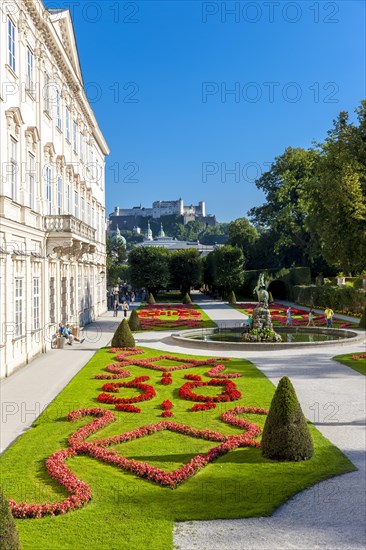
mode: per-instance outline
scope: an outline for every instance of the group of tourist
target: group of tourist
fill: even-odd
[[[333,324],[333,320],[334,312],[331,308],[327,306],[324,312],[324,316],[326,321],[326,327],[328,328],[332,328]],[[315,312],[313,308],[311,308],[308,314],[308,320],[307,327],[311,326],[315,327],[315,323],[314,320],[315,316]],[[292,310],[291,306],[289,306],[286,313],[287,317],[286,325],[291,327],[292,323]]]

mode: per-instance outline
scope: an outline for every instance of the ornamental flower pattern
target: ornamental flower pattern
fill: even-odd
[[[52,516],[66,513],[82,507],[90,501],[92,494],[90,487],[76,476],[65,463],[69,458],[84,455],[117,467],[162,486],[174,489],[191,477],[201,469],[221,456],[239,447],[259,447],[260,443],[256,440],[261,432],[261,428],[248,420],[238,416],[243,413],[267,415],[266,409],[250,407],[236,407],[221,414],[220,420],[244,431],[236,435],[228,435],[210,430],[201,430],[185,425],[166,420],[144,426],[107,438],[86,442],[87,438],[116,420],[116,416],[112,411],[100,408],[83,408],[72,411],[67,417],[68,422],[74,422],[88,416],[92,417],[91,421],[71,434],[68,440],[68,448],[53,453],[45,462],[47,473],[68,492],[69,496],[59,502],[39,504],[18,503],[14,500],[9,500],[9,506],[15,518],[38,518],[48,515]],[[215,444],[207,453],[196,455],[186,464],[172,472],[168,472],[144,462],[128,459],[111,447],[123,443],[148,436],[165,430],[171,431],[189,437],[193,437],[211,441]],[[201,367],[206,365],[210,366],[209,376],[222,374],[225,366],[219,363],[226,358],[217,358],[200,361],[164,355],[140,361],[129,357],[145,353],[141,348],[113,348],[112,353],[118,354],[118,362],[107,366],[111,374],[95,376],[100,379],[111,376],[121,378],[132,375],[123,367],[137,365],[163,372],[163,378],[171,378],[171,371]],[[195,404],[191,410],[196,411],[208,410],[216,407],[216,402],[239,400],[242,395],[230,379],[216,378],[204,383],[199,375],[184,375],[188,380],[180,389],[178,394],[185,399],[204,402]],[[154,398],[156,394],[154,387],[145,383],[149,380],[149,376],[139,376],[128,382],[108,382],[103,385],[103,393],[96,398],[103,403],[115,405],[116,410],[139,413],[141,409],[131,404]],[[194,393],[193,389],[207,386],[222,387],[223,391],[219,395],[211,397]],[[134,388],[141,391],[141,395],[134,397],[119,397],[111,394],[118,393],[120,388]],[[161,403],[162,417],[172,417],[172,401],[166,400]],[[162,366],[155,364],[163,358],[180,363],[174,366]]]
[[[236,418],[242,412],[264,411],[264,409],[237,407],[221,415],[223,421],[236,426],[240,423],[246,431],[242,434],[230,436],[209,430],[199,430],[189,426],[167,421],[162,421],[156,424],[150,424],[122,434],[89,442],[84,441],[87,437],[116,420],[113,412],[97,408],[91,409],[79,409],[71,412],[66,419],[70,421],[75,421],[86,416],[95,416],[95,420],[73,433],[68,440],[69,448],[58,451],[49,457],[46,462],[47,473],[67,490],[70,496],[60,502],[49,504],[36,504],[18,503],[13,500],[9,500],[9,506],[14,517],[19,518],[38,518],[48,515],[58,515],[83,507],[92,497],[91,489],[86,483],[78,479],[66,465],[66,459],[80,455],[86,455],[130,472],[138,476],[172,489],[177,487],[207,465],[228,452],[240,447],[259,447],[260,443],[254,439],[262,433],[260,427],[246,420]],[[142,438],[164,430],[170,431],[190,437],[194,437],[218,443],[207,454],[198,454],[186,464],[172,472],[168,472],[144,462],[128,459],[109,447],[136,439]],[[267,412],[258,412],[259,415]]]
[[[200,311],[195,309],[195,306],[191,304],[183,305],[177,305],[165,304],[163,305],[147,305],[137,311],[141,325],[142,330],[149,330],[153,328],[170,329],[187,327],[185,328],[198,328],[202,327],[202,315]]]

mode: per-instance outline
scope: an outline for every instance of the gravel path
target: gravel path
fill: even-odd
[[[174,548],[181,550],[281,550],[286,549],[306,550],[310,549],[335,550],[362,549],[366,548],[365,450],[366,446],[365,431],[365,419],[366,377],[332,360],[334,355],[365,350],[365,343],[350,347],[310,348],[303,350],[268,352],[224,353],[230,356],[244,356],[249,359],[276,385],[282,376],[287,375],[292,380],[305,415],[315,424],[320,432],[342,450],[360,470],[330,479],[298,494],[280,508],[271,517],[176,523],[174,533]],[[200,306],[215,320],[223,319],[223,303],[217,310],[201,301]],[[211,351],[206,355],[216,355]]]

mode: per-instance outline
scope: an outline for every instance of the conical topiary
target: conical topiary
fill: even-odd
[[[359,328],[366,329],[366,307],[364,307],[363,310],[362,316],[360,320],[359,327]]]
[[[139,317],[137,312],[134,308],[134,310],[132,310],[130,316],[128,320],[129,328],[130,326],[131,331],[137,331],[141,330],[141,325]]]
[[[231,291],[229,294],[228,298],[228,302],[232,304],[235,304],[236,302],[236,296],[234,292],[235,291]]]
[[[149,293],[148,296],[147,303],[151,305],[157,304],[156,303],[156,302],[153,294],[151,293]]]
[[[133,336],[129,325],[127,320],[123,319],[114,334],[111,344],[112,347],[120,348],[125,347],[135,347],[135,341]]]
[[[292,384],[288,377],[283,377],[279,383],[273,398],[263,431],[261,447],[263,456],[267,458],[278,460],[297,461],[305,460],[311,458],[314,453],[313,443],[306,420],[303,413]]]
[[[6,500],[0,491],[0,548],[8,550],[20,550],[21,546],[19,541],[18,532],[17,532],[14,520],[10,511]]]
[[[190,295],[187,292],[183,298],[182,303],[185,304],[191,304],[192,302]]]

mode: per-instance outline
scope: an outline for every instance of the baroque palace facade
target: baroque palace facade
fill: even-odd
[[[48,350],[59,321],[85,325],[106,310],[105,287],[105,201],[104,178],[105,157],[110,152],[85,94],[71,17],[68,10],[47,10],[41,0],[2,0],[0,4],[0,279],[0,377],[7,376],[17,368],[28,363],[33,357]]]

